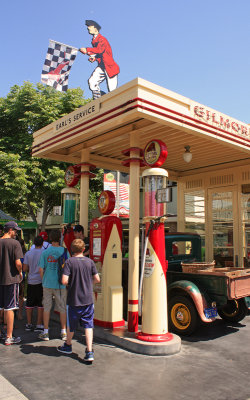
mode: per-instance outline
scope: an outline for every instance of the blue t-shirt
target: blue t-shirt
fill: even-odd
[[[63,255],[64,251],[64,247],[58,246],[60,247],[51,246],[50,247],[42,252],[39,262],[39,267],[44,269],[43,281],[42,282],[43,287],[57,289],[61,289],[65,288],[65,286],[61,284],[59,284],[58,279],[58,261],[59,257]],[[67,251],[67,257],[70,257],[69,253]]]
[[[63,271],[63,275],[69,276],[68,288],[67,299],[67,305],[74,306],[82,306],[94,303],[93,302],[93,276],[97,274],[97,270],[95,264],[92,260],[87,257],[70,257],[65,263]]]

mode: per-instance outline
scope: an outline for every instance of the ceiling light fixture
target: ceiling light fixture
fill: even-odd
[[[190,150],[190,146],[188,145],[183,147],[185,148],[185,151],[183,154],[183,157],[184,161],[188,163],[191,162],[192,158],[192,154]]]

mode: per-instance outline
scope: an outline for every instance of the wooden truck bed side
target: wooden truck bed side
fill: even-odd
[[[215,295],[216,290],[220,289],[217,294],[225,293],[225,285],[227,288],[227,296],[229,300],[242,298],[250,295],[250,269],[245,269],[233,268],[230,267],[226,268],[214,268],[201,270],[197,269],[192,271],[193,278],[192,279],[193,281],[195,275],[206,277],[206,285],[203,279],[198,279],[202,284],[202,282],[211,294],[211,289]],[[224,277],[224,284],[220,285],[218,280],[216,284],[216,277]],[[191,273],[185,272],[186,275]],[[215,290],[214,292],[213,285]]]

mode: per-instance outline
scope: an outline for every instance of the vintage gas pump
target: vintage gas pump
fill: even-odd
[[[158,203],[156,198],[157,190],[163,189],[166,185],[168,174],[166,170],[161,168],[151,168],[144,171],[142,175],[144,188],[144,220],[146,231],[146,238],[144,251],[145,259],[143,270],[143,279],[141,283],[143,295],[142,306],[142,331],[138,333],[138,339],[148,341],[159,342],[168,341],[173,339],[173,335],[168,333],[167,312],[167,290],[166,279],[167,263],[165,255],[165,242],[164,225],[166,209],[164,203]],[[167,150],[165,144],[159,140],[155,140],[147,145],[144,151],[144,159],[148,165],[157,166],[162,165],[167,156]]]
[[[113,210],[115,205],[115,197],[112,191],[103,191],[100,196],[98,204],[99,209],[103,216],[93,219],[90,225],[90,257],[95,263],[101,279],[100,283],[95,285],[94,290],[95,324],[107,328],[111,328],[124,325],[123,314],[123,299],[122,276],[122,223],[118,217],[109,215]]]
[[[63,207],[63,224],[70,224],[75,223],[75,221],[79,220],[79,195],[80,195],[79,191],[75,188],[71,187],[68,187],[61,190]]]

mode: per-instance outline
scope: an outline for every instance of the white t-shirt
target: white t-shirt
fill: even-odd
[[[38,264],[42,253],[44,250],[41,248],[35,248],[31,250],[30,250],[25,254],[24,259],[24,264],[26,264],[29,266],[28,279],[28,284],[40,284],[42,281],[41,277],[40,277]]]
[[[45,241],[43,243],[42,250],[46,250],[47,248],[51,246],[51,244]],[[35,245],[33,244],[30,249],[31,250],[33,250],[35,247]]]

